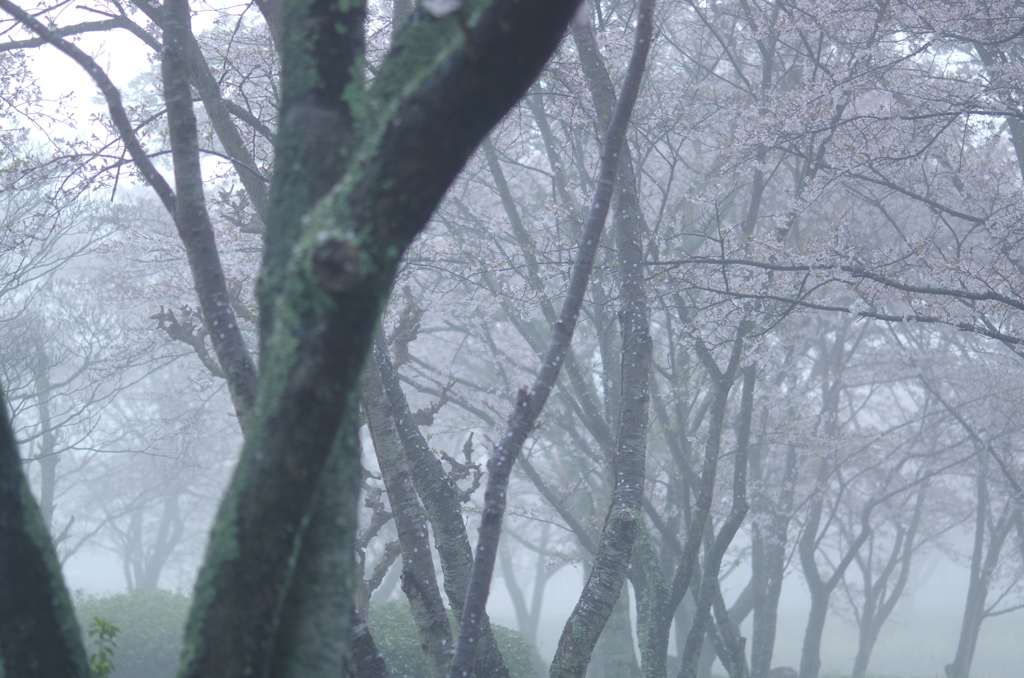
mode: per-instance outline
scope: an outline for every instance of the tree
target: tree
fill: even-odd
[[[476,144],[527,88],[559,41],[577,3],[470,3],[443,17],[422,10],[405,29],[369,86],[362,85],[363,5],[303,3],[261,7],[281,52],[281,112],[266,228],[260,304],[260,378],[237,329],[209,225],[201,179],[195,121],[188,82],[189,8],[183,0],[169,2],[162,17],[164,85],[175,173],[173,190],[143,153],[121,107],[119,95],[97,65],[81,51],[7,0],[1,8],[81,64],[100,86],[132,160],[172,214],[186,245],[204,318],[245,430],[246,443],[239,466],[218,517],[187,630],[184,675],[299,674],[307,653],[324,651],[323,638],[302,631],[323,601],[318,592],[329,589],[342,608],[332,610],[342,633],[335,662],[345,656],[350,597],[306,573],[333,549],[343,565],[331,574],[345,581],[350,570],[358,458],[356,394],[359,375],[376,322],[403,251],[419,231]],[[6,672],[86,676],[84,655],[48,540],[22,474],[6,416],[0,448],[5,548],[0,567],[5,582],[0,647]],[[319,508],[335,500],[345,527],[321,542]],[[321,479],[345,479],[346,485],[324,487]]]

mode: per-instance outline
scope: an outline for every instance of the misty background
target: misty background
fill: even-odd
[[[766,667],[788,666],[816,678],[807,663],[812,580],[830,581],[819,654],[821,676],[851,676],[867,622],[864,606],[882,607],[864,676],[1015,678],[1024,666],[1024,220],[1024,2],[676,2],[658,3],[655,37],[619,171],[632,189],[652,347],[643,511],[652,562],[670,582],[697,506],[699,479],[716,463],[709,527],[695,574],[731,514],[737,450],[750,448],[746,513],[716,575],[725,605],[745,640],[748,657],[762,615],[777,614]],[[88,75],[3,14],[5,32],[0,52],[0,181],[0,372],[23,460],[70,588],[84,598],[162,589],[190,595],[212,522],[244,440],[204,319],[175,225],[133,166]],[[379,333],[416,422],[459,494],[470,540],[476,539],[488,458],[515,406],[517,389],[531,383],[567,282],[596,178],[606,116],[588,54],[617,87],[623,78],[637,19],[634,1],[589,2],[541,78],[474,155],[402,263]],[[548,663],[593,563],[585,541],[599,535],[614,486],[611,462],[623,369],[619,231],[627,198],[617,193],[565,372],[529,438],[513,477],[498,567],[486,609],[494,623],[517,629]],[[207,67],[241,134],[229,143],[199,82],[194,83],[205,190],[235,316],[247,345],[256,347],[265,186],[273,169],[279,63],[267,26],[248,5],[194,4],[193,29]],[[172,173],[152,3],[99,2],[37,9],[102,65],[121,92],[136,131],[160,171]],[[402,551],[372,433],[364,425],[359,555],[372,605],[401,599]],[[597,678],[641,669],[635,551],[632,571],[589,671]],[[392,2],[370,2],[366,22],[366,76],[372,80],[393,39]],[[675,675],[695,603],[691,592],[670,615],[669,674]],[[752,597],[773,548],[782,585],[777,603]],[[704,645],[701,675],[727,673],[709,639]],[[869,581],[882,597],[868,603]]]

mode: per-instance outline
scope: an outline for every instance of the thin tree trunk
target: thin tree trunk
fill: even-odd
[[[162,64],[162,74],[177,198],[177,203],[172,215],[186,253],[206,328],[219,363],[224,372],[236,413],[243,422],[251,411],[255,401],[257,376],[255,364],[238,327],[220,260],[212,224],[206,206],[200,162],[197,122],[193,108],[189,72],[189,41],[191,36],[189,0],[169,0],[164,4],[163,21],[164,45]]]
[[[491,582],[506,499],[506,492],[512,468],[530,431],[553,389],[573,335],[613,192],[620,152],[645,68],[653,22],[652,11],[653,0],[645,0],[647,11],[641,11],[635,44],[621,98],[607,131],[601,161],[600,179],[573,267],[563,305],[537,378],[529,391],[521,388],[505,434],[495,448],[488,465],[488,480],[473,572],[463,612],[458,646],[449,678],[465,678],[474,664],[479,628]],[[631,525],[639,515],[628,509],[611,515],[611,523],[632,548]],[[584,646],[590,646],[576,657],[574,664],[584,671],[600,629],[591,623]],[[642,492],[643,475],[641,471],[639,488],[620,488],[625,495]],[[595,610],[602,628],[610,609]],[[628,554],[621,568],[620,589],[629,563]],[[603,564],[599,549],[595,570]],[[605,580],[600,586],[605,589],[614,582]],[[581,598],[587,595],[586,586]]]
[[[869,521],[872,505],[868,504],[863,511],[861,529],[848,548],[842,559],[836,566],[831,577],[827,581],[821,578],[815,559],[818,542],[818,528],[822,517],[824,484],[828,477],[828,460],[822,459],[818,477],[819,495],[813,500],[809,518],[799,545],[800,559],[806,583],[811,594],[811,606],[805,631],[801,655],[800,678],[818,678],[821,665],[821,643],[831,595],[841,580],[859,550],[870,534]]]
[[[801,567],[811,596],[811,606],[801,651],[800,678],[818,678],[821,665],[821,642],[831,594],[841,581],[847,569],[870,534],[869,520],[873,504],[869,502],[862,511],[860,532],[852,541],[843,557],[827,580],[823,579],[816,561],[816,554],[821,538],[819,534],[828,484],[832,471],[829,455],[823,455],[819,463],[816,479],[815,493],[811,501],[807,519],[798,546]],[[823,403],[820,417],[824,420],[825,438],[836,441],[839,436],[838,412],[846,348],[846,336],[850,323],[847,319],[841,326],[831,352],[827,350],[827,341],[823,340],[823,349],[820,363],[823,375]]]
[[[136,573],[135,584],[140,590],[154,591],[158,588],[160,576],[169,559],[180,542],[184,531],[184,524],[181,517],[179,495],[176,491],[164,497],[159,525],[151,547],[146,549],[141,540],[141,529],[139,535],[139,549],[138,554],[140,567]]]
[[[418,499],[379,371],[373,362],[369,362],[364,373],[363,403],[381,473],[392,509],[402,551],[402,589],[407,595],[431,675],[435,678],[443,678],[448,672],[453,650],[451,627],[438,587],[428,538],[426,513]]]
[[[44,524],[48,532],[53,533],[53,516],[55,508],[56,468],[59,461],[50,410],[51,384],[49,377],[50,361],[41,335],[33,333],[32,340],[35,351],[35,360],[33,364],[33,371],[39,415],[40,444],[37,456],[40,466],[40,509]]]
[[[541,657],[537,649],[539,614],[548,573],[544,566],[547,559],[539,554],[532,582],[533,591],[531,607],[527,607],[525,596],[515,576],[512,560],[506,549],[498,549],[503,579],[515,610],[518,630],[531,649],[530,662],[536,674],[541,676],[547,669],[547,663]],[[542,546],[546,545],[548,524],[544,524]]]
[[[622,345],[619,378],[617,433],[612,460],[613,492],[591,571],[580,597],[563,630],[551,667],[550,678],[583,678],[597,642],[622,593],[632,554],[637,524],[643,520],[642,510],[645,478],[653,343],[651,336],[644,274],[642,218],[627,143],[613,141],[613,126],[623,105],[631,110],[636,99],[653,33],[654,0],[642,0],[639,6],[633,52],[623,89],[611,115],[605,145],[614,147],[621,156],[615,219],[615,228],[620,304],[618,318]],[[617,663],[616,671],[631,671],[635,666],[631,633],[627,633],[629,663]],[[605,90],[604,95],[614,97],[614,90]]]
[[[788,531],[794,499],[797,468],[796,446],[790,445],[787,450],[780,497],[777,508],[773,508],[771,516],[762,529],[761,523],[755,522],[752,529],[752,564],[755,596],[751,656],[751,678],[767,678],[771,667],[777,627],[778,609],[785,567],[785,559],[788,541]]]
[[[984,473],[985,469],[983,464],[977,479],[977,508],[974,547],[972,553],[970,579],[957,649],[953,662],[945,667],[946,678],[969,678],[971,668],[982,624],[986,616],[985,606],[990,584],[1004,544],[1021,509],[1014,507],[1012,499],[1008,501],[997,521],[992,522],[991,501]],[[986,547],[986,532],[988,536]]]
[[[711,617],[711,609],[720,593],[718,582],[722,559],[744,519],[749,508],[746,495],[747,462],[753,405],[753,394],[756,378],[754,367],[746,367],[744,373],[736,451],[734,459],[733,495],[730,513],[710,547],[705,552],[704,566],[694,618],[682,657],[681,678],[695,678],[708,624]],[[732,678],[747,678],[747,669],[742,642],[732,638],[731,646],[727,649],[728,662],[724,662]],[[716,376],[715,382],[731,378],[719,372]],[[724,603],[719,604],[724,610]]]
[[[642,575],[643,582],[635,587],[638,592],[638,600],[648,601],[642,614],[638,610],[638,618],[643,678],[663,678],[667,669],[666,662],[670,630],[675,613],[691,586],[693,575],[698,566],[699,552],[712,507],[728,396],[735,381],[742,351],[744,327],[738,329],[728,364],[724,372],[718,368],[704,345],[698,341],[698,350],[712,376],[714,390],[711,397],[709,428],[696,502],[687,524],[686,540],[679,548],[679,560],[671,583],[662,589],[660,581],[664,579],[657,556],[647,556],[638,561],[638,566],[644,568]]]
[[[677,605],[675,610],[668,610],[670,590],[660,563],[659,554],[645,525],[641,525],[634,544],[633,563],[630,572],[636,598],[638,645],[640,651],[641,675],[645,678],[665,678],[667,674],[668,629],[672,624],[673,617],[677,617],[677,625],[680,625],[681,608]],[[666,612],[669,618],[665,622]]]
[[[858,651],[854,662],[851,678],[865,678],[871,654],[881,630],[891,614],[905,589],[909,576],[917,532],[921,519],[928,487],[928,483],[924,482],[919,489],[910,523],[906,531],[894,545],[893,558],[899,558],[899,572],[892,588],[886,597],[886,590],[894,568],[892,559],[883,572],[871,586],[867,581],[864,588],[865,605],[861,615]],[[871,563],[867,562],[869,573]]]
[[[462,613],[473,565],[473,555],[465,525],[458,488],[444,470],[440,460],[431,450],[415,421],[382,337],[379,333],[374,346],[374,356],[416,491],[422,501],[432,528],[441,566],[445,591],[452,609],[457,616]],[[508,672],[485,611],[481,619],[480,645],[475,666],[478,675],[500,678],[508,677]]]

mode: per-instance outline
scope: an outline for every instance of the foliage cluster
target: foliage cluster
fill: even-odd
[[[393,600],[374,605],[370,608],[369,625],[379,651],[383,655],[392,678],[430,678],[428,667],[424,662],[414,620],[408,602],[404,600]],[[502,626],[493,625],[494,634],[512,678],[537,678],[531,663],[531,647],[519,632]],[[453,630],[457,628],[458,620],[452,615]]]
[[[79,597],[75,608],[82,628],[89,628],[87,646],[94,669],[94,674],[116,678],[173,678],[178,668],[185,622],[191,600],[184,595],[161,590],[151,591],[136,590],[132,592],[103,597]],[[113,668],[102,674],[95,674],[96,666],[109,667],[111,658],[110,641],[112,633],[116,633],[116,646],[113,652]]]

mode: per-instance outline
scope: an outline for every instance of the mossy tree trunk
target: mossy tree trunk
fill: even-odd
[[[188,629],[183,676],[268,674],[266,650],[275,636],[280,602],[287,594],[312,500],[320,489],[320,476],[336,435],[354,436],[357,384],[374,330],[402,253],[422,227],[477,143],[528,87],[559,40],[576,2],[510,2],[466,3],[460,16],[420,17],[404,30],[368,90],[344,70],[346,23],[333,15],[356,7],[351,3],[295,2],[285,3],[282,33],[282,99],[279,151],[271,197],[261,287],[261,376],[255,409],[249,421],[242,458],[216,522]],[[333,140],[346,105],[353,117],[360,141],[345,161],[341,179],[319,200],[310,200],[312,182],[321,168],[309,156],[315,143]],[[356,494],[351,495],[345,511],[355,511]]]
[[[0,545],[0,659],[2,676],[57,676],[71,678],[88,678],[90,674],[81,635],[48,531],[23,471],[5,400],[0,392]]]
[[[221,276],[212,239],[187,240],[204,316],[246,433],[242,456],[216,521],[187,630],[182,676],[265,676],[322,652],[344,657],[349,644],[302,631],[317,582],[300,573],[315,572],[347,537],[319,540],[317,507],[329,506],[346,526],[354,520],[357,490],[337,483],[329,468],[349,469],[358,463],[357,418],[359,375],[399,260],[477,144],[528,88],[557,45],[579,0],[475,0],[444,18],[415,13],[368,88],[363,83],[362,24],[366,4],[352,1],[287,0],[262,6],[281,54],[281,104],[274,175],[266,209],[265,249],[260,288],[260,368],[258,377],[237,335],[228,297],[203,286]],[[86,676],[85,657],[46,533],[24,480],[10,434],[3,444],[3,529],[11,531],[2,555],[4,618],[0,633],[7,675]],[[171,0],[164,20],[169,108],[176,107],[171,126],[179,191],[176,195],[142,151],[121,106],[119,93],[94,61],[7,1],[2,8],[70,55],[94,77],[108,101],[114,121],[140,171],[176,219],[183,237],[206,230],[186,75],[190,45],[186,0]],[[333,576],[351,577],[352,559],[346,558]],[[37,662],[55,666],[45,673],[21,669]]]

